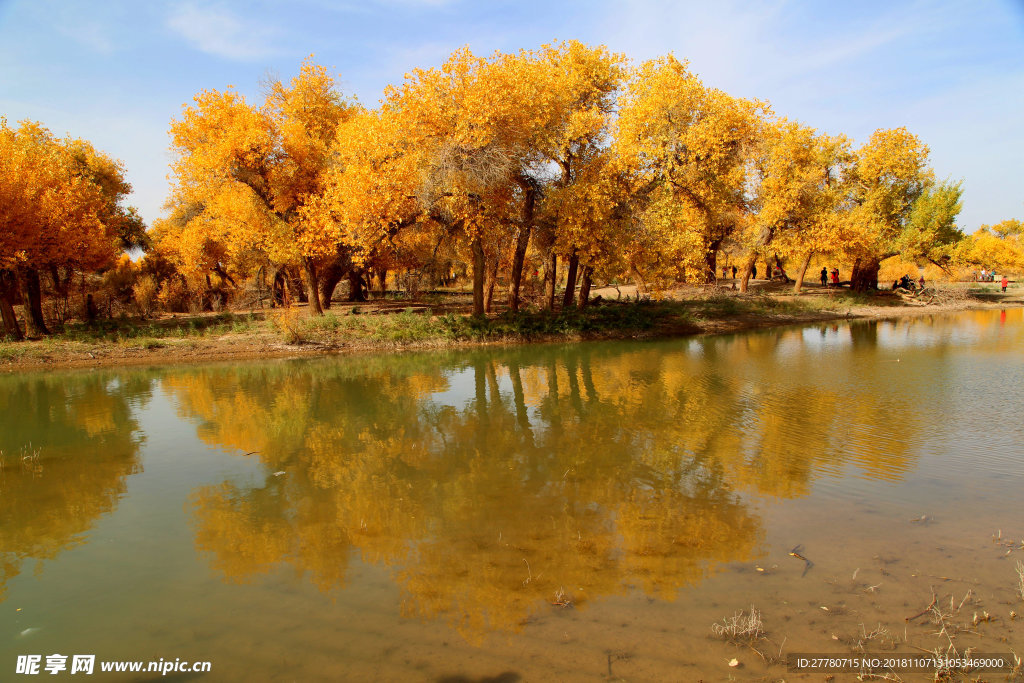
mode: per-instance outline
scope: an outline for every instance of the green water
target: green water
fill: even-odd
[[[0,375],[0,680],[14,680],[18,655],[93,654],[100,660],[210,661],[205,680],[662,680],[800,678],[774,659],[792,652],[850,652],[865,644],[868,651],[946,648],[941,623],[955,630],[955,648],[1024,652],[1016,561],[1024,558],[1024,426],[1024,319],[1017,309],[884,322],[805,327],[671,341],[539,346],[125,371]],[[748,647],[717,638],[710,626],[754,605],[762,613],[764,636]],[[928,606],[933,590],[950,614],[940,623],[906,619]],[[98,680],[155,680],[160,674],[97,673]],[[799,544],[812,566],[788,553]]]

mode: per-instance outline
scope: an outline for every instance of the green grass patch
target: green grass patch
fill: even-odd
[[[215,336],[231,333],[244,333],[261,329],[262,319],[252,314],[221,313],[213,316],[197,316],[151,320],[124,318],[97,321],[90,323],[72,323],[49,338],[54,340],[93,343],[115,343],[126,340],[176,338]]]
[[[24,342],[0,342],[0,362],[9,362],[19,360],[27,353],[28,345]]]
[[[593,306],[583,310],[573,309],[557,312],[529,310],[516,313],[507,312],[493,318],[479,318],[468,316],[445,315],[437,319],[443,324],[445,336],[458,340],[479,340],[509,338],[531,339],[616,331],[649,331],[668,321],[690,321],[689,314],[680,304],[672,302],[642,302],[629,304]]]
[[[429,310],[418,312],[409,307],[400,313],[360,315],[354,308],[349,315],[339,315],[329,312],[322,316],[310,317],[298,322],[295,336],[302,340],[336,343],[352,340],[389,344],[403,344],[426,342],[498,340],[508,338],[527,339],[568,336],[607,331],[649,331],[665,321],[690,320],[689,313],[676,302],[659,303],[644,302],[616,305],[593,306],[581,311],[575,309],[559,312],[529,310],[516,313],[507,312],[487,318],[456,314],[432,315]]]

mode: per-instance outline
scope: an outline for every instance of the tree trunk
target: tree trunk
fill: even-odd
[[[65,303],[68,299],[70,294],[70,287],[73,271],[70,267],[66,268],[66,275],[63,277],[60,276],[58,267],[51,265],[49,270],[53,285],[54,290]]]
[[[715,284],[717,280],[717,252],[721,244],[721,240],[714,240],[707,248],[704,257],[704,270],[702,277],[704,284]]]
[[[92,292],[86,295],[85,309],[86,313],[86,319],[88,323],[93,323],[97,319],[99,312],[94,300]]]
[[[499,260],[497,254],[486,260],[486,266],[484,292],[484,310],[487,314],[492,313],[493,295],[496,284],[498,272]]]
[[[872,259],[856,259],[850,281],[851,290],[859,292],[866,292],[870,290],[877,290],[878,282],[878,275],[880,267],[880,260],[871,258]]]
[[[632,263],[631,267],[632,275],[636,282],[637,289],[636,291],[637,301],[641,300],[639,299],[641,294],[647,295],[648,289],[646,282],[642,273],[636,265]]]
[[[24,340],[24,336],[18,322],[13,308],[16,298],[16,288],[15,279],[12,272],[5,270],[0,270],[0,315],[3,325],[3,331],[6,336],[16,341]]]
[[[305,257],[303,260],[303,266],[307,277],[309,289],[309,299],[313,310],[316,315],[322,316],[324,311],[320,299],[319,276],[316,267],[311,258]]]
[[[813,254],[813,252],[808,252],[797,274],[794,287],[794,293],[799,294],[801,291],[802,285]]]
[[[526,255],[530,236],[530,227],[528,224],[521,227],[517,236],[510,277],[509,290],[509,309],[513,312],[518,312],[520,303],[520,291],[524,265]]]
[[[520,297],[520,288],[524,263],[533,224],[537,192],[535,185],[524,176],[520,176],[519,183],[523,191],[524,199],[521,217],[521,224],[518,232],[510,276],[509,291],[509,309],[514,312],[519,311]]]
[[[26,337],[49,335],[44,318],[41,306],[41,289],[38,271],[34,268],[20,267],[16,269],[18,283],[22,298],[26,321]]]
[[[213,272],[219,276],[222,280],[230,284],[233,288],[237,288],[237,284],[233,277],[218,264],[213,267]]]
[[[348,270],[349,286],[349,295],[348,300],[351,302],[366,302],[368,299],[362,269],[353,267]]]
[[[471,246],[473,261],[473,316],[484,316],[484,290],[485,268],[485,257],[481,241],[479,235],[472,238]]]
[[[740,293],[746,293],[748,290],[749,281],[752,275],[753,268],[756,262],[756,254],[751,254],[748,258],[744,265],[742,277],[740,285]]]
[[[777,267],[783,280],[783,282],[788,283],[792,281],[789,277],[785,270],[785,265],[777,254],[773,256],[775,263],[775,267]],[[771,280],[774,280],[774,269],[773,267]]]
[[[286,267],[285,272],[287,283],[290,291],[291,299],[296,300],[300,303],[308,303],[308,299],[305,287],[303,285],[301,277],[296,269],[292,267]]]
[[[255,278],[257,293],[257,302],[258,308],[263,309],[263,289],[265,282],[265,267],[261,265],[257,271]]]
[[[544,308],[549,311],[554,311],[557,274],[557,254],[552,248],[549,258],[545,261],[544,278]]]
[[[583,267],[582,271],[581,284],[578,303],[578,308],[581,310],[585,309],[588,304],[592,282],[592,278],[593,268],[588,265]]]
[[[278,268],[274,273],[271,284],[271,292],[272,306],[283,307],[289,299],[287,282],[285,273],[283,268]]]
[[[24,340],[24,336],[18,323],[15,314],[12,301],[6,296],[0,295],[0,317],[2,317],[4,335],[16,341]]]
[[[379,294],[380,298],[384,298],[386,295],[386,287],[388,270],[385,268],[380,268],[376,274],[378,281]]]
[[[574,248],[569,258],[566,288],[563,296],[562,309],[567,310],[572,304],[575,298],[575,293],[579,259],[578,258],[577,250]]]
[[[322,307],[325,311],[330,309],[336,287],[346,273],[345,269],[338,260],[334,260],[320,273],[320,296]]]

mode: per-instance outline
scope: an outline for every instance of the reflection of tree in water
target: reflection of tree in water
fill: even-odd
[[[125,489],[125,477],[140,470],[137,454],[142,437],[133,416],[132,403],[149,401],[152,379],[137,373],[122,379],[108,373],[56,376],[0,377],[0,414],[3,418],[0,440],[4,468],[0,469],[0,601],[4,597],[6,582],[20,573],[24,561],[52,559],[62,551],[83,542],[83,535],[98,518],[112,510]]]
[[[286,561],[324,588],[343,585],[348,553],[358,551],[366,561],[394,566],[405,593],[404,613],[426,617],[444,616],[468,635],[515,627],[546,602],[584,602],[635,586],[666,600],[726,562],[749,560],[757,551],[763,531],[736,490],[786,497],[806,494],[818,463],[844,457],[832,447],[839,401],[833,396],[789,389],[767,396],[754,393],[728,369],[729,364],[772,353],[747,340],[713,350],[730,363],[710,362],[706,354],[668,353],[654,344],[623,352],[619,346],[550,347],[462,354],[462,363],[430,363],[416,356],[242,369],[205,369],[167,379],[183,413],[199,421],[201,438],[256,454],[267,466],[266,482],[252,489],[226,484],[198,489],[192,498],[197,544],[229,579],[242,581]],[[434,403],[430,395],[453,388],[464,390],[455,407]],[[821,410],[807,411],[800,400],[817,402]]]

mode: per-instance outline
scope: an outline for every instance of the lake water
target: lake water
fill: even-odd
[[[944,650],[1024,653],[1024,604],[1016,564],[1024,558],[1024,322],[1021,308],[894,321],[820,325],[678,340],[529,346],[136,370],[0,375],[0,680],[14,680],[18,655],[95,654],[97,660],[210,661],[205,680],[648,680],[801,679],[781,661],[788,654]],[[754,607],[762,618],[763,637],[737,644],[715,634],[711,626]],[[100,673],[96,680],[157,680],[160,674]]]

